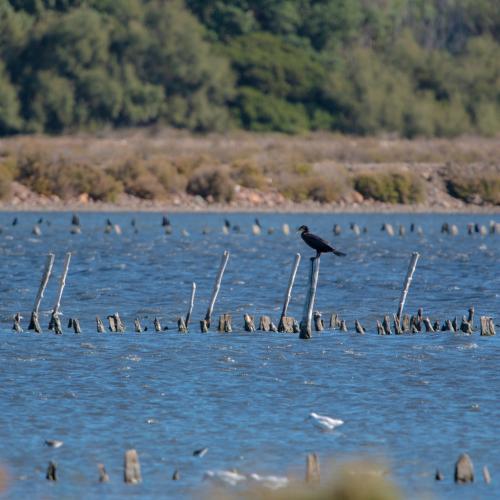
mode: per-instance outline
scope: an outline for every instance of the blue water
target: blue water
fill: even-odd
[[[374,321],[395,310],[412,250],[421,254],[405,309],[413,314],[420,305],[431,319],[460,318],[471,304],[476,308],[476,327],[481,314],[500,318],[500,235],[466,235],[467,222],[487,224],[494,217],[473,215],[260,215],[264,234],[251,235],[252,215],[232,214],[227,218],[241,227],[241,233],[222,234],[223,214],[173,214],[173,235],[163,234],[160,214],[81,214],[82,235],[69,234],[70,214],[0,213],[1,296],[0,307],[0,466],[8,472],[7,498],[141,497],[198,497],[207,489],[203,471],[234,468],[243,473],[303,476],[306,453],[317,451],[326,476],[329,464],[360,456],[382,461],[407,497],[427,495],[438,498],[500,498],[500,458],[498,433],[500,380],[498,337],[486,338],[445,333],[377,337]],[[277,323],[294,253],[301,252],[303,257],[288,313],[301,317],[310,251],[293,231],[288,237],[279,230],[285,221],[293,229],[305,223],[349,255],[342,259],[327,255],[322,256],[316,307],[327,318],[334,311],[347,321],[349,332],[315,332],[309,341],[298,340],[297,335],[242,331],[243,314],[270,314]],[[65,251],[74,252],[62,303],[63,318],[78,317],[84,332],[78,336],[66,329],[61,337],[46,330],[56,291],[56,279],[51,280],[41,308],[43,335],[12,333],[12,314],[21,311],[26,327],[48,251],[56,252],[55,276],[59,276]],[[223,249],[231,253],[214,316],[227,312],[233,315],[233,334],[199,333],[198,321],[204,316]],[[122,483],[123,452],[136,447],[142,465],[143,483],[133,487]],[[466,486],[453,485],[453,464],[461,452],[468,452],[475,464],[476,483]],[[128,329],[125,335],[95,333],[95,316],[104,317],[118,311]],[[322,433],[304,420],[311,411],[342,419],[346,423],[331,433]],[[192,280],[198,287],[190,334],[182,335],[176,332],[176,318],[187,310]],[[379,230],[382,221],[406,225],[407,235],[391,237]],[[44,480],[48,460],[57,461],[60,479],[56,485]],[[122,226],[123,234],[103,234],[107,216]],[[459,225],[459,236],[441,235],[439,230],[443,221]],[[109,484],[97,484],[97,463],[104,463],[111,479]],[[151,323],[156,315],[170,330],[156,334]],[[494,481],[487,487],[480,476],[483,465],[488,466]],[[139,335],[133,332],[133,321],[137,316],[149,330]],[[32,236],[31,229],[40,216],[44,218],[41,237]],[[351,221],[369,230],[357,237],[347,229]],[[364,337],[354,333],[354,320],[358,318],[368,331]],[[65,444],[56,450],[45,446],[44,439],[61,439]],[[411,221],[424,229],[423,237],[408,231]],[[333,238],[332,224],[341,223],[344,233]],[[193,457],[193,450],[209,447],[205,457]],[[446,475],[443,482],[433,480],[436,467]],[[171,481],[173,470],[179,469],[181,480]],[[129,223],[135,217],[137,234]],[[15,214],[20,223],[10,226]]]

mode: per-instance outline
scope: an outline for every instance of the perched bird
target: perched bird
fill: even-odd
[[[333,253],[338,256],[345,256],[346,254],[337,250],[331,246],[328,242],[324,240],[320,237],[309,232],[308,226],[303,225],[297,230],[301,232],[301,236],[305,243],[316,251],[317,253],[316,257],[319,257],[321,253]]]
[[[326,416],[319,415],[313,412],[309,413],[309,419],[312,420],[313,424],[320,429],[326,431],[330,431],[341,425],[343,425],[344,421]]]

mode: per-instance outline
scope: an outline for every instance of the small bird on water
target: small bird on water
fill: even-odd
[[[297,230],[301,232],[301,236],[305,243],[312,248],[317,251],[316,257],[319,257],[321,253],[332,253],[338,256],[345,256],[346,254],[337,250],[333,247],[326,241],[320,237],[316,235],[309,232],[309,227],[303,225]]]

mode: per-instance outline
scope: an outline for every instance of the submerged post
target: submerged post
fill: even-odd
[[[54,260],[54,254],[50,252],[47,256],[44,272],[42,278],[37,295],[36,296],[34,304],[30,322],[27,330],[35,330],[36,333],[40,333],[41,329],[39,323],[38,315],[41,302],[50,277],[52,271]]]
[[[278,332],[285,332],[284,319],[287,315],[287,311],[291,298],[291,294],[293,286],[295,281],[298,268],[300,263],[301,257],[300,253],[297,253],[292,267],[292,271],[290,275],[288,284],[285,296],[284,303],[280,319],[278,326]]]
[[[178,328],[179,332],[183,333],[187,333],[190,319],[194,305],[195,294],[196,290],[196,284],[194,281],[192,284],[192,289],[189,308],[185,318],[181,317],[178,320]]]
[[[227,250],[222,254],[221,262],[212,293],[211,299],[204,320],[201,321],[201,328],[202,332],[206,332],[210,326],[211,318],[216,299],[218,295],[220,288],[223,275],[230,255]]]
[[[52,312],[51,319],[51,323],[53,324],[59,316],[59,312],[60,308],[63,291],[66,283],[66,279],[68,271],[71,258],[71,252],[66,253],[63,269],[60,280],[59,287],[55,304]]]
[[[404,285],[400,299],[398,308],[397,317],[400,324],[401,320],[402,313],[411,282],[414,274],[418,259],[419,259],[420,255],[418,252],[413,252],[408,269]]]
[[[311,264],[309,276],[309,287],[304,306],[303,315],[300,325],[300,331],[299,338],[304,339],[310,339],[312,335],[312,331],[311,327],[313,311],[319,274],[320,262],[320,256],[311,258]]]

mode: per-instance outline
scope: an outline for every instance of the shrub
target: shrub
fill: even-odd
[[[455,169],[448,172],[446,182],[446,187],[449,194],[466,202],[472,202],[476,199],[496,205],[500,205],[500,172],[487,171],[479,175],[472,176],[471,174],[465,174]]]
[[[249,161],[243,161],[237,161],[233,164],[231,172],[231,177],[240,185],[248,188],[263,189],[267,183],[262,168],[258,165]]]
[[[295,177],[290,181],[285,183],[281,189],[282,194],[286,197],[296,202],[303,202],[309,200],[316,201],[322,203],[331,203],[339,200],[343,192],[344,187],[343,183],[333,179],[312,177],[301,178]]]
[[[0,163],[0,199],[4,199],[9,197],[10,193],[12,179],[12,175],[10,169],[4,164]]]
[[[224,202],[231,201],[234,195],[234,183],[227,171],[220,168],[206,167],[198,170],[190,177],[186,189],[189,194],[201,196],[206,199],[212,199],[218,202]]]
[[[381,202],[394,203],[410,204],[422,202],[425,198],[425,193],[423,184],[420,178],[415,174],[408,172],[366,172],[357,175],[354,179],[354,188],[366,198],[370,198]]]

